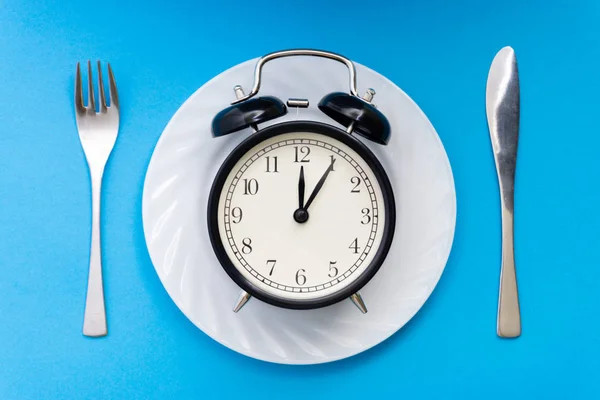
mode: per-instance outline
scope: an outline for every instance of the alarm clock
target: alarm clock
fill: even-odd
[[[236,98],[229,106],[213,117],[212,136],[221,137],[250,128],[254,131],[227,156],[216,174],[208,198],[208,231],[212,247],[220,264],[228,276],[242,289],[232,311],[237,312],[253,297],[274,306],[298,310],[325,307],[349,298],[363,314],[368,311],[360,291],[375,275],[386,258],[394,237],[396,214],[393,190],[385,170],[373,152],[363,143],[362,138],[384,146],[390,141],[391,129],[388,120],[372,103],[376,91],[370,88],[362,98],[356,91],[356,72],[353,62],[342,55],[320,50],[296,49],[271,53],[259,59],[255,67],[254,84],[249,94],[245,94],[240,85],[233,87]],[[293,56],[311,56],[322,57],[345,64],[349,72],[349,91],[325,94],[316,107],[331,119],[331,123],[304,120],[277,122],[292,107],[311,107],[309,99],[290,98],[285,102],[273,96],[258,96],[263,66],[274,59]],[[269,126],[260,126],[270,120]]]

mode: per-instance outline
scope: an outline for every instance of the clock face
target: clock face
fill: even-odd
[[[231,277],[246,291],[273,304],[295,308],[309,308],[329,304],[349,296],[366,283],[381,265],[392,239],[395,217],[392,191],[383,169],[369,150],[345,132],[327,125],[312,123],[287,123],[268,128],[250,137],[232,153],[219,172],[209,202],[209,227],[213,244],[221,262]]]

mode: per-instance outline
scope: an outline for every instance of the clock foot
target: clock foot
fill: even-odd
[[[363,314],[367,314],[367,309],[365,304],[360,294],[360,293],[357,292],[350,296],[350,298],[352,301],[356,306]]]
[[[235,306],[233,309],[233,312],[236,313],[250,300],[251,296],[250,294],[243,290],[242,289],[239,296]]]

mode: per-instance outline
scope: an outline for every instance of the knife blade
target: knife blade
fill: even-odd
[[[498,178],[501,202],[502,240],[502,257],[497,317],[497,336],[511,338],[521,336],[521,321],[514,252],[514,188],[520,120],[520,89],[517,63],[514,50],[510,47],[504,47],[496,55],[493,60],[489,71],[486,89],[486,111],[490,136]]]

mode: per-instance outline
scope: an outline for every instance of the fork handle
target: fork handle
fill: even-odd
[[[92,170],[92,232],[89,271],[83,329],[84,336],[98,337],[107,335],[107,328],[102,276],[101,248],[100,231],[100,206],[102,173],[95,173]]]

